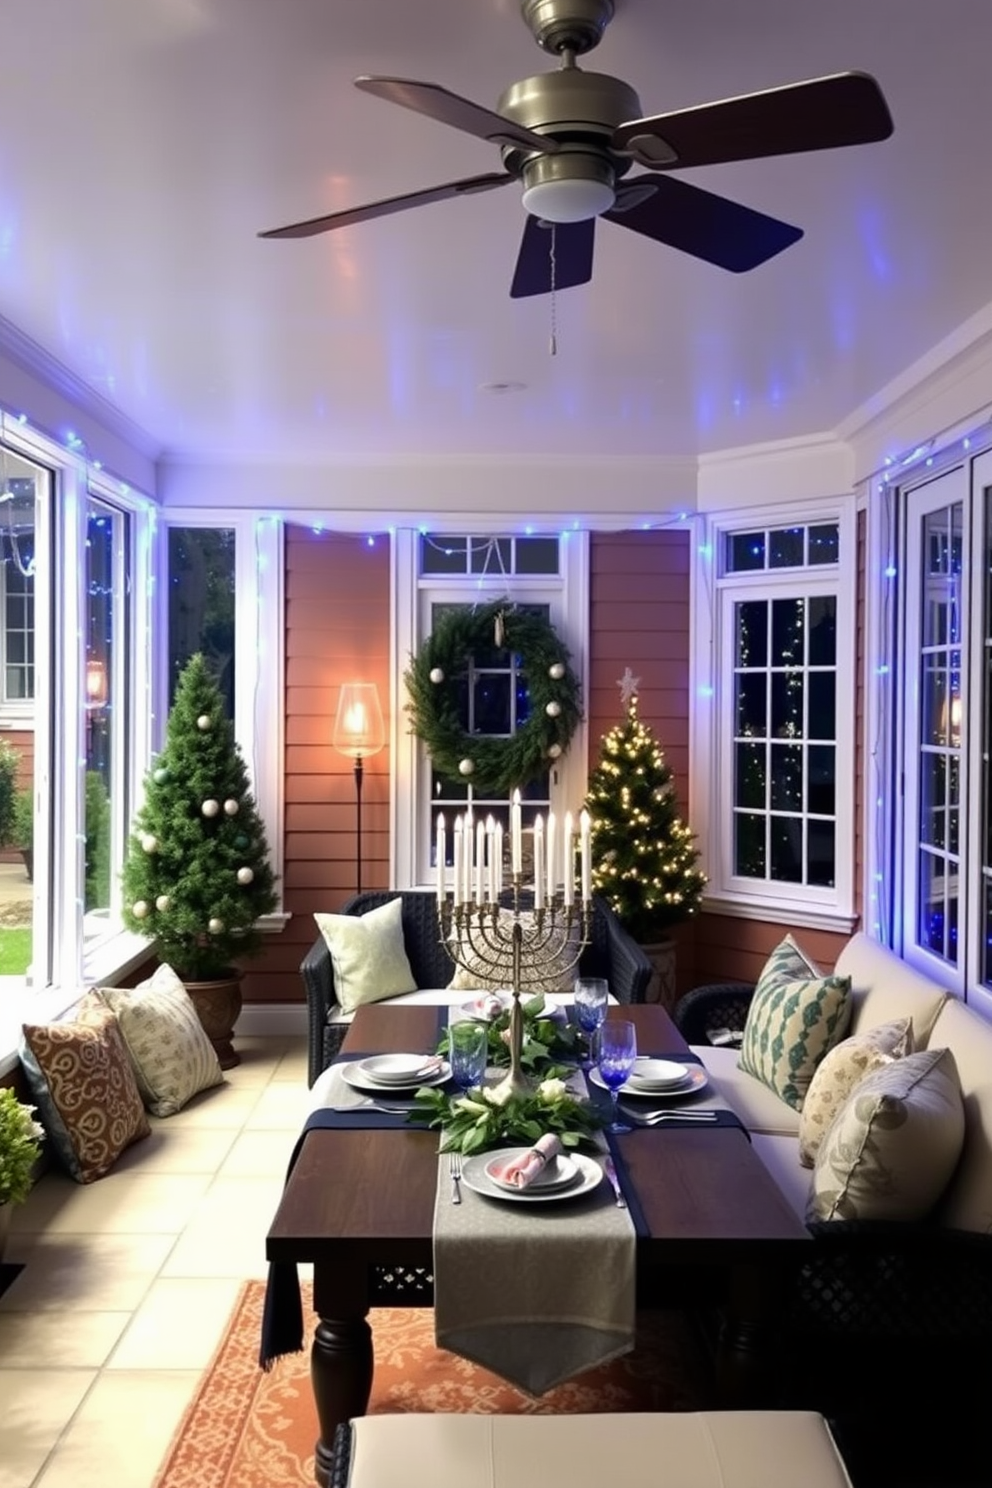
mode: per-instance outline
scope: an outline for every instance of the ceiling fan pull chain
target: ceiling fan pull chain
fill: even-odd
[[[556,225],[552,222],[550,234],[549,260],[550,264],[550,336],[549,353],[551,357],[555,357],[557,353],[557,318],[556,295]]]

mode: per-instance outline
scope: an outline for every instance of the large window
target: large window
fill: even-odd
[[[562,637],[580,679],[584,669],[588,538],[578,533],[534,537],[493,534],[423,534],[404,530],[396,535],[397,573],[397,673],[402,676],[403,662],[432,631],[438,617],[454,606],[486,604],[502,596],[548,619]],[[437,814],[442,812],[449,823],[470,805],[477,819],[491,816],[508,828],[509,800],[479,796],[466,781],[443,778],[433,768],[425,750],[407,730],[402,695],[393,714],[401,720],[393,744],[397,783],[393,795],[396,884],[403,887],[434,882]],[[527,721],[529,701],[519,657],[496,643],[471,658],[461,690],[463,728],[471,732],[506,738]],[[538,813],[578,811],[585,793],[585,734],[580,726],[565,756],[525,790],[523,808],[524,825]],[[455,837],[447,831],[448,862],[450,867]]]
[[[848,928],[853,908],[853,777],[855,742],[853,644],[854,546],[852,513],[812,511],[801,519],[791,512],[789,521],[738,518],[704,529],[697,553],[704,580],[697,587],[694,638],[696,688],[693,723],[693,817],[705,845],[710,874],[707,902],[727,910],[797,918],[831,927]]]
[[[903,611],[901,668],[903,705],[898,746],[906,798],[891,816],[900,849],[901,876],[888,885],[895,907],[895,937],[904,954],[949,987],[992,1010],[992,670],[992,451],[952,464],[950,468],[904,491]]]

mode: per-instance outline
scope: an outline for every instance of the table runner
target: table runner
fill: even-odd
[[[434,1288],[435,1334],[438,1345],[486,1367],[532,1395],[540,1395],[570,1377],[631,1350],[634,1344],[636,1300],[636,1234],[629,1210],[618,1208],[606,1179],[581,1199],[531,1205],[488,1199],[461,1183],[462,1204],[451,1204],[447,1157],[440,1157],[434,1216]]]

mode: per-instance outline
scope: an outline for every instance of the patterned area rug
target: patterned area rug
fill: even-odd
[[[704,1352],[686,1321],[677,1313],[650,1314],[639,1320],[638,1346],[632,1353],[533,1399],[481,1368],[434,1346],[432,1312],[428,1309],[384,1309],[371,1312],[377,1360],[369,1413],[410,1412],[555,1413],[693,1410],[710,1405]],[[265,1284],[253,1281],[246,1283],[212,1364],[207,1369],[156,1480],[156,1488],[313,1488],[317,1425],[309,1378],[309,1349],[278,1360],[269,1374],[256,1364]],[[304,1316],[312,1316],[309,1286],[304,1295]]]

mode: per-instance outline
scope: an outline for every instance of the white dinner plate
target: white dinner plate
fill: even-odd
[[[686,1065],[667,1060],[646,1058],[637,1058],[629,1079],[630,1084],[656,1090],[684,1086],[690,1072]]]
[[[378,1082],[405,1085],[422,1082],[427,1077],[438,1072],[440,1067],[437,1055],[395,1053],[372,1056],[357,1063],[360,1072]]]
[[[450,1065],[445,1061],[437,1073],[425,1079],[415,1079],[403,1084],[392,1081],[377,1080],[362,1070],[362,1061],[339,1066],[342,1077],[353,1088],[378,1092],[394,1092],[444,1084],[450,1078]]]
[[[708,1083],[708,1075],[703,1066],[689,1066],[687,1079],[676,1086],[661,1088],[651,1088],[633,1083],[629,1080],[619,1087],[619,1093],[626,1097],[636,1097],[652,1100],[659,1100],[683,1098],[704,1089]],[[608,1089],[597,1068],[590,1071],[590,1078],[593,1083],[603,1089]]]
[[[524,1190],[500,1177],[498,1171],[516,1158],[524,1155],[531,1150],[528,1146],[504,1149],[491,1157],[485,1167],[486,1177],[502,1189],[510,1189],[515,1192],[550,1192],[573,1186],[579,1179],[579,1169],[571,1156],[559,1154],[538,1174],[534,1177]]]
[[[598,1162],[582,1154],[569,1154],[579,1173],[578,1180],[566,1187],[548,1191],[534,1191],[532,1187],[522,1190],[499,1186],[486,1175],[486,1166],[492,1159],[492,1153],[482,1153],[464,1160],[462,1168],[462,1179],[469,1188],[488,1198],[525,1204],[546,1203],[571,1200],[589,1192],[602,1181],[603,1173]]]

